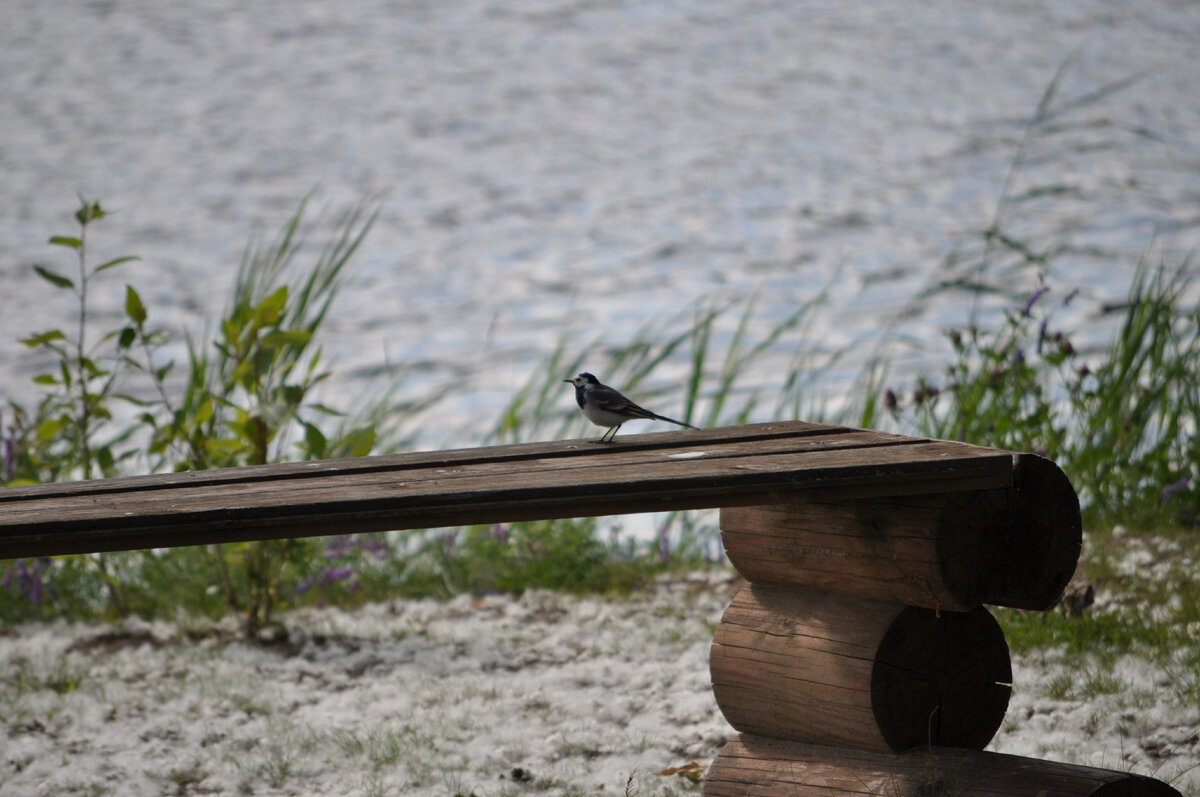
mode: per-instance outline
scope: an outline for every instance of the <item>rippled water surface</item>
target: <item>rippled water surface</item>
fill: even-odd
[[[1027,2],[953,5],[907,0],[884,4],[545,0],[415,2],[284,0],[171,3],[131,0],[66,4],[8,0],[0,38],[0,397],[30,400],[29,377],[41,367],[14,340],[29,331],[71,323],[71,305],[32,274],[33,261],[68,270],[71,260],[45,243],[50,234],[71,233],[77,191],[119,212],[94,229],[91,245],[97,259],[137,253],[143,258],[92,296],[101,324],[120,310],[125,280],[138,285],[157,323],[196,330],[221,307],[248,237],[272,235],[309,190],[332,217],[363,197],[379,196],[382,212],[338,308],[328,345],[348,393],[366,373],[390,363],[420,364],[419,387],[456,393],[430,429],[460,429],[473,416],[483,427],[565,334],[582,346],[600,335],[622,344],[646,321],[686,310],[700,299],[759,296],[760,330],[827,287],[831,294],[814,333],[828,347],[859,340],[865,351],[884,334],[932,350],[943,325],[962,316],[966,299],[942,293],[900,328],[889,325],[895,312],[977,250],[1039,98],[1069,58],[1055,103],[1061,124],[1032,139],[1011,194],[1038,189],[1042,197],[1012,207],[1005,221],[1023,239],[1060,247],[1052,280],[1063,291],[1081,287],[1080,324],[1099,302],[1121,296],[1137,259],[1148,250],[1177,263],[1200,240],[1200,5],[1191,2]],[[1034,289],[1033,269],[1012,276],[1012,290]]]

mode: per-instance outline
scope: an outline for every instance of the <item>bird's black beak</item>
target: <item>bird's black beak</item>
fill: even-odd
[[[568,383],[572,382],[572,379],[564,379],[563,382],[568,382]]]

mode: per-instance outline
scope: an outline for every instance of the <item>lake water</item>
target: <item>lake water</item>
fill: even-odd
[[[92,262],[132,253],[143,258],[96,287],[92,299],[99,324],[118,317],[126,280],[138,286],[158,325],[197,330],[221,308],[247,239],[272,236],[308,191],[331,218],[364,197],[379,196],[381,214],[338,306],[327,343],[346,402],[370,372],[396,364],[415,366],[412,390],[451,394],[425,422],[426,442],[473,441],[565,335],[580,347],[600,337],[621,345],[649,320],[685,313],[699,301],[759,296],[758,332],[827,288],[830,295],[808,340],[783,340],[775,363],[786,364],[796,346],[857,344],[866,357],[881,339],[896,341],[902,382],[937,355],[942,327],[963,318],[970,302],[961,294],[942,293],[898,326],[893,317],[917,294],[977,255],[1030,119],[1056,72],[1070,58],[1053,105],[1061,125],[1031,139],[1010,193],[1042,196],[1010,207],[1006,228],[1037,245],[1060,247],[1051,278],[1059,296],[1079,287],[1073,322],[1104,338],[1096,307],[1122,296],[1141,255],[1178,263],[1200,242],[1200,3],[1019,1],[1004,4],[761,2],[757,0],[450,0],[434,2],[280,0],[191,2],[6,0],[0,51],[0,399],[32,400],[29,378],[44,366],[14,341],[30,331],[73,323],[73,305],[32,274],[33,261],[70,272],[70,253],[45,245],[51,234],[72,234],[77,191],[117,212],[91,231]],[[1035,289],[1035,269],[1003,278],[1015,293]],[[664,381],[685,367],[686,352],[661,370]],[[756,378],[770,389],[779,376],[769,368]]]

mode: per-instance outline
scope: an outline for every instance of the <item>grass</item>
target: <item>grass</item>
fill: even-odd
[[[195,760],[190,765],[171,769],[165,776],[165,781],[174,786],[177,794],[186,794],[190,788],[199,786],[210,773],[200,760]]]
[[[1111,532],[1088,535],[1077,579],[1094,584],[1101,597],[1100,604],[1071,616],[1057,610],[1041,613],[998,608],[994,611],[1005,632],[1010,648],[1019,654],[1058,646],[1076,657],[1102,650],[1108,656],[1135,654],[1165,666],[1200,668],[1200,596],[1200,536],[1193,531],[1179,530],[1158,535],[1136,535]]]
[[[742,302],[707,300],[643,326],[625,341],[597,340],[578,348],[563,338],[545,362],[530,369],[531,377],[500,412],[500,420],[489,434],[492,442],[503,443],[585,436],[594,430],[576,413],[562,412],[563,378],[583,370],[585,365],[639,402],[683,408],[671,416],[700,427],[745,423],[765,413],[776,418],[789,408],[816,407],[806,392],[838,361],[839,353],[808,346],[784,376],[782,393],[764,410],[766,390],[753,382],[787,342],[806,338],[826,298],[823,294],[802,305],[752,338],[751,327],[756,318],[757,300],[753,297]],[[668,382],[651,380],[669,371],[675,375]]]
[[[330,733],[328,739],[344,757],[355,759],[364,759],[373,773],[390,770],[401,764],[418,779],[428,779],[430,772],[427,767],[421,765],[422,758],[437,750],[435,739],[410,725],[364,731],[344,729]]]
[[[0,714],[6,713],[2,707],[6,705],[11,706],[24,696],[44,690],[60,695],[65,695],[79,690],[89,679],[88,665],[81,657],[74,655],[56,656],[52,661],[32,661],[23,659],[7,662],[0,683]]]

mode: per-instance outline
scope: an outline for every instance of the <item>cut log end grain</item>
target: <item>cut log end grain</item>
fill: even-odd
[[[812,591],[751,585],[736,596],[716,629],[710,663],[716,701],[732,726],[741,732],[792,740],[840,745],[884,752],[896,752],[924,744],[983,748],[1001,725],[1010,694],[1011,669],[1008,649],[999,626],[985,608],[952,613]]]
[[[1040,611],[1052,607],[1060,597],[1078,562],[1082,533],[1078,499],[1066,475],[1051,461],[1028,454],[1013,457],[1013,486],[999,489],[874,497],[853,501],[810,499],[799,496],[793,503],[721,509],[722,538],[730,561],[746,579],[754,583],[810,588],[943,610],[966,611],[985,603]]]
[[[960,797],[1181,797],[1178,791],[1157,780],[1133,774],[996,753],[934,747],[916,748],[898,756],[744,735],[726,744],[705,776],[704,795],[710,797],[830,797],[857,795],[954,795]]]
[[[937,612],[909,606],[896,615],[879,646],[872,677],[871,692],[877,723],[892,750],[903,750],[913,746],[933,744],[978,749],[986,747],[1002,723],[1010,699],[1012,674],[1009,651],[1001,628],[989,612],[981,606],[967,613]]]

